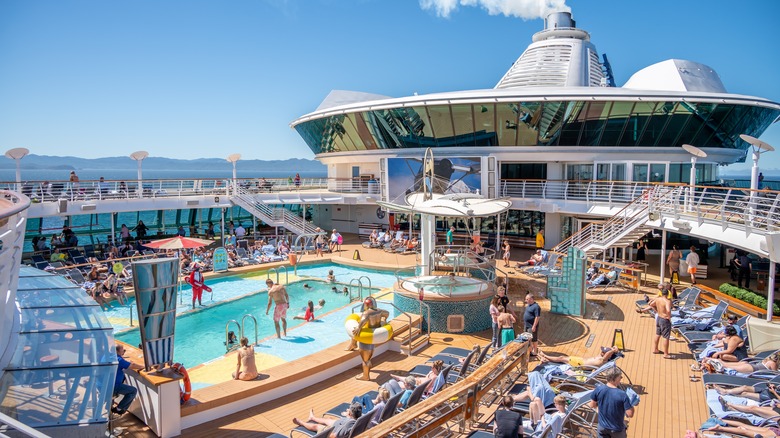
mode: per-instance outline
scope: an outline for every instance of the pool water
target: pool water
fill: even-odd
[[[423,276],[410,278],[402,282],[402,287],[409,291],[418,291],[422,286],[426,292],[449,296],[478,294],[484,291],[488,290],[488,284],[481,280],[469,277],[448,276]]]
[[[337,283],[347,285],[353,280],[365,275],[371,279],[371,288],[390,288],[394,286],[396,279],[393,271],[361,268],[329,263],[324,264],[308,265],[299,266],[296,274],[300,277],[315,277],[321,279],[326,279],[329,270],[333,270]],[[366,279],[362,279],[364,289],[369,286]],[[294,273],[292,269],[288,267],[290,274]],[[284,278],[283,274],[280,278]]]
[[[206,362],[226,354],[225,341],[226,324],[231,320],[241,321],[244,315],[251,314],[257,319],[258,341],[276,335],[273,319],[273,304],[268,316],[266,312],[268,297],[264,283],[248,279],[234,277],[207,282],[216,295],[219,287],[250,291],[252,282],[255,292],[262,286],[263,291],[240,298],[210,305],[204,310],[186,313],[177,317],[175,331],[181,335],[175,337],[174,350],[175,361],[186,361],[189,366]],[[332,285],[321,281],[306,280],[291,283],[286,286],[290,301],[290,309],[287,314],[288,332],[291,328],[301,325],[304,321],[292,319],[295,315],[302,314],[309,300],[313,301],[316,306],[319,299],[326,299],[324,308],[315,311],[315,317],[337,309],[342,308],[349,303],[349,297],[340,293],[336,294],[331,291]],[[134,346],[140,344],[140,332],[138,328],[115,334],[116,339]],[[244,336],[248,337],[251,343],[255,343],[253,322],[247,317]],[[237,324],[231,324],[229,328],[239,336]],[[304,284],[308,284],[312,289],[304,289]],[[185,302],[190,296],[185,292]],[[189,308],[190,302],[184,307]]]

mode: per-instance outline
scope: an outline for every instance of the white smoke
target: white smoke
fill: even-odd
[[[567,0],[419,0],[420,6],[426,10],[433,10],[440,17],[448,18],[453,12],[458,10],[460,6],[479,7],[483,8],[491,15],[501,15],[517,17],[528,20],[529,19],[546,18],[549,13],[556,12],[570,12],[571,8],[565,4]]]

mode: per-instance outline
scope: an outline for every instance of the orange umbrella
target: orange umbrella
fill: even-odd
[[[175,249],[194,248],[198,248],[210,245],[215,242],[214,241],[195,238],[191,238],[176,236],[176,237],[152,241],[143,245],[144,247],[159,249]]]

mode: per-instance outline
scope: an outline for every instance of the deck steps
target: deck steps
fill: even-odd
[[[422,330],[422,325],[423,319],[421,315],[413,314],[406,314],[410,316],[400,315],[389,322],[393,328],[393,341],[400,343],[400,349],[403,354],[412,355],[417,351],[425,347],[429,344],[429,337],[427,333]],[[411,325],[409,318],[411,316]]]

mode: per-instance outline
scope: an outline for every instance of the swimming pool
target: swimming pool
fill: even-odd
[[[276,335],[272,318],[273,306],[269,315],[265,314],[268,301],[267,291],[263,291],[239,298],[211,305],[202,310],[179,315],[176,319],[176,336],[174,348],[174,358],[178,361],[184,361],[188,364],[201,364],[226,354],[225,342],[225,325],[232,320],[241,321],[244,315],[249,314],[257,318],[258,340]],[[331,284],[319,281],[306,280],[293,282],[286,286],[290,300],[290,309],[287,314],[288,330],[302,324],[302,320],[294,320],[293,316],[301,314],[309,299],[317,305],[318,300],[325,299],[325,307],[314,312],[319,316],[349,304],[349,297],[341,293],[336,294],[331,291]],[[229,278],[208,283],[216,292],[218,286],[240,289],[247,286],[247,282],[259,285],[257,281],[240,278]],[[140,344],[140,332],[137,328],[115,334],[116,339],[134,346]],[[255,343],[253,322],[247,317],[244,336],[248,337],[251,343]],[[234,323],[228,330],[234,330],[239,337],[238,328]],[[312,289],[305,289],[303,284],[308,284]]]
[[[409,278],[399,282],[405,292],[417,293],[422,286],[426,294],[434,294],[443,297],[451,297],[471,295],[478,295],[492,291],[492,286],[483,280],[471,277],[453,276],[448,275],[446,276],[421,276]]]
[[[300,277],[314,277],[322,279],[326,278],[329,270],[333,270],[337,283],[349,284],[353,280],[365,275],[371,279],[371,286],[374,288],[392,288],[397,280],[394,271],[390,270],[369,269],[330,263],[323,264],[301,265],[297,268],[297,275]],[[363,279],[363,286],[368,287],[367,282]],[[293,268],[288,268],[290,274],[293,274]]]

